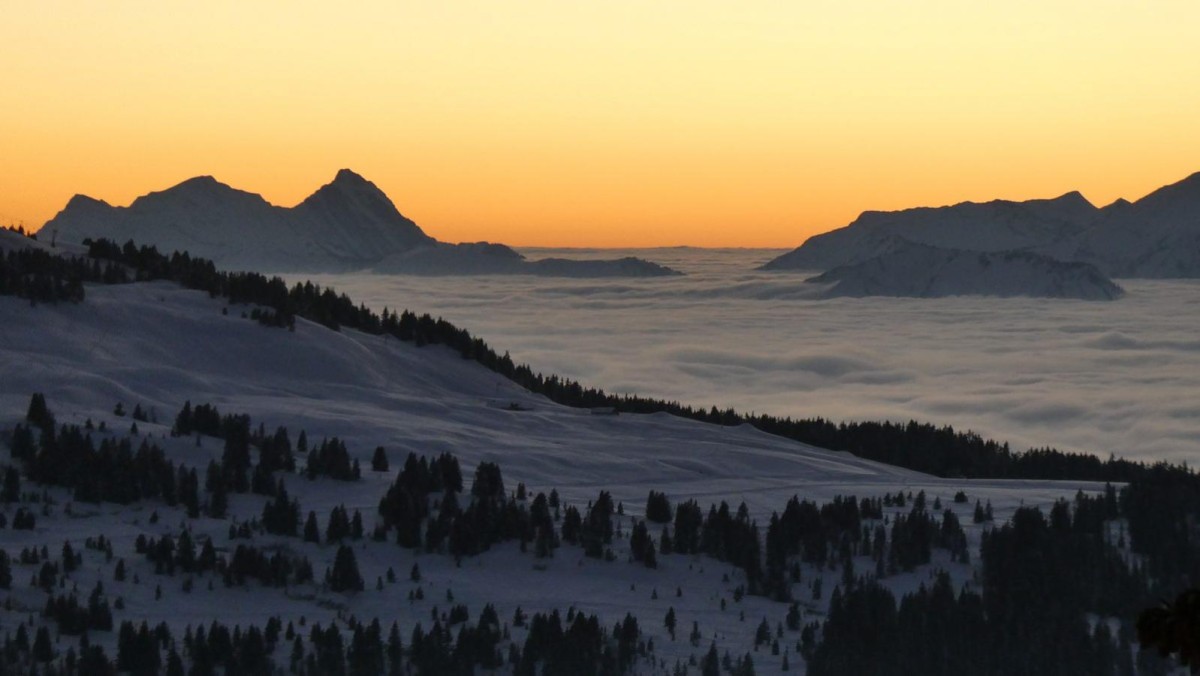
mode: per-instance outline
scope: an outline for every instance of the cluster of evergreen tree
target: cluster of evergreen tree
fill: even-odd
[[[113,628],[112,612],[102,586],[98,581],[89,596],[86,605],[81,604],[74,593],[48,597],[42,616],[55,622],[59,634],[78,636],[90,630],[109,631]]]
[[[268,433],[264,423],[253,429],[250,416],[245,414],[229,414],[222,416],[215,405],[200,404],[193,407],[188,400],[176,417],[172,430],[173,437],[194,434],[213,436],[222,439],[224,444],[221,462],[210,466],[207,489],[225,494],[250,491],[262,495],[275,496],[279,488],[273,473],[295,471],[296,465],[290,434],[286,427],[277,427],[274,433]],[[339,472],[343,464],[353,467],[343,445],[338,449],[334,449],[326,462]],[[301,431],[296,450],[307,453],[307,440],[305,432]],[[253,464],[252,449],[257,449],[258,464]],[[332,443],[340,445],[335,438]]]
[[[670,549],[683,554],[696,554],[700,552],[700,529],[703,523],[703,513],[698,503],[694,499],[678,503],[675,508],[673,535]]]
[[[172,436],[186,436],[194,433],[216,437],[224,437],[224,421],[215,405],[207,404],[200,404],[194,407],[188,399],[177,415],[172,430]],[[228,424],[234,424],[231,419]]]
[[[898,514],[892,522],[886,565],[886,573],[909,572],[930,562],[933,548],[937,547],[951,551],[952,560],[969,559],[965,534],[956,515],[950,510],[944,511],[940,522],[920,505],[914,505],[909,514]],[[877,566],[882,569],[884,564],[882,556],[876,555]]]
[[[210,539],[205,539],[198,547],[188,530],[183,529],[176,538],[168,534],[157,538],[140,535],[135,544],[136,551],[152,563],[156,574],[170,576],[178,574],[197,575],[212,573],[221,577],[228,586],[244,586],[249,579],[270,587],[281,587],[313,581],[313,566],[306,557],[280,550],[268,554],[251,545],[239,544],[230,554],[218,553]],[[116,576],[119,580],[124,577],[124,564],[119,561]]]
[[[306,476],[310,479],[314,479],[319,476],[324,476],[343,481],[354,481],[361,478],[361,470],[357,459],[352,460],[344,443],[336,437],[325,439],[308,452],[305,470]]]
[[[1121,491],[1119,500],[1120,512],[1127,520],[1131,549],[1146,559],[1147,574],[1160,583],[1155,591],[1162,597],[1173,597],[1184,589],[1200,586],[1200,487],[1195,480],[1195,476],[1164,465],[1154,466],[1145,479],[1132,482]]]
[[[1143,568],[1109,540],[1108,526],[1121,515],[1114,490],[1100,496],[1077,495],[1073,503],[1058,501],[1047,516],[1035,508],[1019,508],[1009,523],[986,531],[980,553],[982,568],[980,591],[955,591],[944,572],[930,585],[897,601],[892,593],[874,582],[856,578],[834,590],[828,618],[821,628],[819,642],[806,648],[809,673],[819,676],[827,674],[889,673],[899,663],[912,673],[1135,674],[1165,674],[1168,666],[1149,651],[1134,652],[1132,617],[1146,600],[1152,581]],[[1094,616],[1123,618],[1115,637],[1107,621],[1089,622]]]
[[[598,676],[604,674],[624,674],[631,668],[638,656],[646,652],[640,642],[640,632],[636,619],[629,615],[615,626],[610,637],[595,615],[588,616],[571,610],[564,623],[557,610],[547,614],[536,613],[529,622],[529,632],[515,668],[516,676],[534,676],[538,674],[578,674],[582,676]]]
[[[233,586],[243,586],[251,579],[271,588],[303,584],[314,581],[313,568],[308,558],[300,555],[278,550],[268,555],[258,548],[251,545],[239,544],[233,551],[223,572],[225,584]]]
[[[657,568],[657,562],[656,545],[644,521],[640,521],[635,523],[630,532],[630,549],[633,560],[642,563],[649,568]]]
[[[445,533],[449,553],[457,557],[475,555],[487,550],[497,543],[513,540],[528,542],[532,528],[529,512],[521,502],[506,494],[499,466],[493,463],[483,462],[477,466],[466,507],[461,507],[452,492],[447,491],[440,505],[439,513],[426,537],[427,548],[432,544],[435,551],[440,545],[437,535]]]
[[[561,543],[555,527],[555,518],[552,510],[557,510],[558,500],[557,493],[553,490],[549,498],[541,491],[535,496],[529,509],[530,525],[535,546],[535,555],[540,558],[546,558],[552,556],[555,549],[559,547]]]
[[[125,281],[124,272],[120,266],[111,264],[104,265],[98,260],[81,257],[66,257],[42,250],[30,248],[26,249],[12,249],[0,253],[0,294],[28,299],[32,303],[81,302],[85,297],[84,282],[115,283]]]
[[[614,532],[613,517],[615,510],[615,505],[609,492],[602,490],[595,501],[588,504],[586,512],[579,525],[578,534],[578,540],[584,550],[585,555],[594,558],[602,558],[605,554],[607,547],[611,544]],[[565,533],[563,539],[568,539]]]
[[[299,501],[290,497],[281,479],[277,485],[273,498],[264,505],[261,521],[263,528],[269,533],[294,537],[298,535],[299,531],[301,511]]]
[[[182,642],[182,651],[177,651],[176,642],[169,630],[156,629],[154,634],[158,641],[154,644],[144,639],[144,630],[140,626],[135,633],[122,627],[117,645],[119,656],[121,646],[127,645],[133,648],[128,654],[139,664],[148,666],[157,664],[162,660],[161,651],[168,645],[165,672],[183,674],[184,662],[191,662],[185,673],[210,676],[221,673],[265,674],[274,672],[277,667],[272,657],[282,637],[281,621],[273,616],[262,629],[255,625],[244,628],[237,626],[231,628],[215,621],[206,628],[202,625],[194,629],[189,625],[185,630]]]
[[[219,558],[211,539],[206,538],[197,551],[197,545],[188,529],[182,529],[177,537],[167,534],[157,538],[140,535],[135,542],[135,551],[146,556],[147,560],[154,565],[156,574],[172,576],[179,570],[186,574],[200,574],[208,572],[224,573],[224,560]]]
[[[458,605],[445,621],[437,617],[428,632],[419,623],[413,628],[407,647],[402,640],[398,624],[393,623],[386,637],[378,618],[365,624],[350,616],[342,629],[336,624],[313,623],[307,634],[273,616],[262,626],[228,626],[216,621],[194,628],[190,624],[178,640],[168,625],[122,621],[117,631],[115,660],[89,643],[85,630],[102,628],[85,616],[80,653],[69,647],[64,656],[56,653],[47,627],[40,627],[31,641],[29,625],[22,621],[15,632],[6,634],[0,653],[6,660],[5,669],[40,664],[49,669],[59,659],[65,673],[110,674],[120,673],[213,676],[220,673],[266,674],[288,669],[294,673],[342,674],[352,676],[404,673],[466,675],[510,666],[517,674],[543,674],[617,675],[627,673],[653,649],[643,641],[636,619],[628,615],[609,632],[592,616],[569,610],[564,623],[558,611],[533,616],[524,645],[509,641],[507,627],[502,627],[494,607],[486,604],[474,623],[465,607]],[[59,623],[73,622],[72,615],[89,612],[65,600],[51,598],[46,612],[69,618]],[[274,657],[281,645],[291,645],[287,664],[279,664]],[[110,615],[105,630],[113,628]],[[93,591],[93,597],[102,597],[102,591]],[[507,655],[500,648],[508,641]]]
[[[65,673],[94,674],[100,676],[115,675],[115,670],[101,646],[90,645],[85,634],[81,639],[79,652],[71,646],[61,655],[56,653],[47,626],[37,627],[34,639],[30,640],[30,625],[23,621],[17,625],[15,632],[6,631],[3,642],[0,646],[0,657],[3,661],[2,673],[54,673],[54,661],[59,660]]]
[[[327,523],[325,538],[326,543],[340,543],[346,539],[360,540],[364,534],[364,528],[361,513],[356,509],[352,517],[348,516],[348,510],[343,506],[339,505],[332,508]],[[304,527],[303,536],[305,541],[319,544],[321,540],[320,532],[315,513],[310,511]]]
[[[669,523],[672,518],[673,511],[669,500],[665,493],[650,490],[647,499],[645,511],[645,516],[647,520],[655,523],[664,524]]]
[[[170,647],[170,631],[165,623],[161,623],[152,631],[145,621],[136,626],[130,621],[123,621],[118,631],[116,668],[121,672],[139,676],[150,676],[164,672],[161,654],[162,650]],[[165,670],[169,673],[181,673],[182,661],[177,653],[172,652]]]
[[[285,314],[271,309],[263,309],[255,307],[250,311],[249,318],[265,326],[275,328],[286,328],[294,330],[294,316]]]
[[[104,501],[126,504],[149,498],[159,498],[170,505],[195,503],[199,498],[188,489],[194,485],[182,480],[187,471],[169,461],[160,447],[144,439],[135,450],[129,438],[103,438],[97,446],[87,428],[76,425],[64,425],[56,429],[50,424],[36,436],[32,427],[18,424],[14,430],[11,447],[14,460],[23,463],[28,477],[39,483],[72,488],[75,501],[94,503]]]
[[[503,541],[520,540],[523,549],[533,541],[538,556],[549,556],[558,545],[551,509],[552,499],[540,492],[527,508],[525,500],[507,494],[499,466],[493,463],[483,462],[478,465],[468,494],[461,497],[462,477],[457,459],[446,453],[432,460],[410,453],[394,482],[380,501],[378,511],[382,521],[374,533],[375,539],[384,539],[393,528],[397,543],[406,548],[424,547],[427,552],[445,551],[457,557],[478,554]]]
[[[259,457],[255,472],[259,476],[281,471],[292,472],[296,470],[293,448],[287,428],[281,426],[271,435],[267,435],[260,424],[260,430],[253,436],[252,441],[259,449]]]
[[[750,593],[763,593],[762,584],[762,568],[761,545],[757,524],[750,519],[748,509],[743,502],[739,507],[736,514],[732,513],[727,503],[722,501],[719,506],[711,506],[708,514],[701,528],[699,548],[700,552],[731,564],[745,572]]]

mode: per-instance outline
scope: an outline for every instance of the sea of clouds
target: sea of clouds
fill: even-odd
[[[804,274],[754,272],[755,267],[781,251],[678,248],[634,251],[522,250],[529,258],[641,256],[684,271],[684,277],[606,280],[551,279],[530,276],[424,277],[362,274],[309,276],[377,309],[406,308],[442,316],[540,371],[557,373],[611,391],[797,417],[819,416],[835,420],[919,420],[973,430],[1021,449],[1040,446],[1140,458],[1196,461],[1200,450],[1200,281],[1119,280],[1128,294],[1116,302],[965,297],[940,299],[857,298],[819,299]]]

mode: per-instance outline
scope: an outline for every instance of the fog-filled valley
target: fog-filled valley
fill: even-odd
[[[483,337],[496,349],[541,370],[614,391],[778,415],[843,420],[914,420],[950,425],[1009,442],[1015,450],[1041,446],[1142,459],[1187,460],[1200,445],[1200,405],[1193,396],[1200,388],[1200,342],[1194,323],[1200,309],[1200,283],[1188,280],[1119,280],[1127,295],[1108,303],[1053,299],[961,297],[922,299],[876,297],[823,299],[807,273],[758,272],[753,269],[781,252],[777,250],[668,248],[647,250],[522,249],[528,257],[610,258],[634,254],[681,271],[685,276],[634,280],[566,280],[523,276],[422,277],[361,274],[288,276],[330,285],[377,310],[408,308],[441,316]]]

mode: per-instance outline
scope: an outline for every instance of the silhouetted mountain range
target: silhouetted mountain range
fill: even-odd
[[[802,246],[761,266],[765,270],[827,270],[840,266],[862,262],[890,251],[899,241],[951,249],[982,252],[1025,251],[1041,254],[1061,261],[1090,263],[1109,276],[1161,278],[1200,277],[1200,172],[1180,182],[1158,190],[1133,203],[1121,199],[1104,208],[1095,207],[1076,191],[1057,198],[1019,202],[1000,200],[983,203],[966,202],[946,207],[909,209],[892,212],[867,211],[848,226],[809,238]]]
[[[373,269],[383,272],[422,274],[535,274],[557,276],[655,276],[679,274],[665,267],[639,259],[573,261],[561,259],[530,261],[504,244],[482,243],[456,245],[438,242],[403,214],[376,185],[347,168],[294,208],[274,206],[257,194],[238,190],[207,176],[192,178],[171,188],[139,197],[129,207],[118,207],[78,194],[42,230],[57,232],[58,241],[77,243],[88,237],[152,244],[167,252],[176,250],[211,259],[223,268],[280,271],[341,271]]]

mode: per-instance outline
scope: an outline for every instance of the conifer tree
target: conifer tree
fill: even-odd
[[[336,592],[361,591],[364,587],[364,583],[359,571],[353,549],[347,546],[339,546],[329,578],[330,588]]]
[[[0,501],[7,503],[17,502],[20,498],[20,475],[15,467],[10,466],[5,469],[2,491],[0,489]]]
[[[11,589],[12,577],[11,565],[9,556],[5,550],[0,549],[0,589]]]
[[[389,464],[384,447],[382,446],[376,446],[372,460],[372,470],[376,472],[385,472],[389,471]]]
[[[42,393],[34,393],[31,397],[25,420],[35,426],[43,430],[52,429],[55,425],[55,421],[47,406],[45,398]]]
[[[54,657],[54,653],[48,629],[44,626],[38,628],[32,648],[32,656],[35,662],[49,663]]]
[[[304,528],[303,537],[304,541],[314,543],[320,543],[320,535],[315,513],[316,512],[310,511],[307,518]]]

